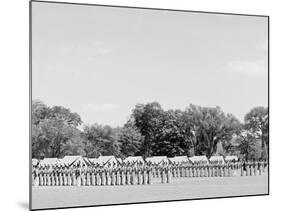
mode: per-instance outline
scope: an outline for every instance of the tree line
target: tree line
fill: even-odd
[[[262,159],[267,159],[268,155],[268,137],[269,133],[268,118],[268,108],[262,107],[256,107],[252,109],[245,115],[243,124],[233,114],[227,114],[219,107],[204,107],[190,104],[185,110],[176,109],[174,110],[164,110],[158,102],[154,102],[145,104],[137,104],[132,110],[129,120],[121,127],[113,127],[96,123],[82,126],[82,120],[79,114],[73,112],[69,109],[61,106],[48,106],[39,100],[32,100],[32,157],[40,159],[47,157],[56,157],[60,158],[66,155],[80,155],[90,157],[97,157],[101,155],[112,155],[123,158],[129,156],[141,156],[145,157],[154,156],[166,156],[170,157],[184,155],[190,156],[197,155],[205,155],[210,158],[213,155],[236,155],[245,160]]]

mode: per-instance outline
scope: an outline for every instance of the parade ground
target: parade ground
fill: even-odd
[[[61,207],[84,206],[129,203],[160,201],[204,198],[221,197],[247,195],[264,194],[268,194],[268,178],[267,174],[262,176],[238,177],[220,177],[180,178],[173,178],[171,183],[167,184],[161,184],[159,179],[154,179],[153,184],[151,185],[135,185],[113,186],[57,186],[59,187],[53,186],[50,187],[46,186],[32,187],[32,209],[57,208]]]

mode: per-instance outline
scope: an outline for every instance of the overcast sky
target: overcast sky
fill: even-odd
[[[225,112],[234,114],[238,119],[243,120],[245,113],[255,106],[267,106],[268,95],[267,54],[267,19],[263,17],[256,17],[193,13],[149,10],[76,5],[55,4],[32,2],[32,45],[32,98],[41,100],[48,105],[60,105],[80,114],[84,123],[93,123],[108,124],[113,126],[122,125],[126,122],[132,110],[137,103],[144,103],[156,101],[160,103],[164,109],[183,109],[190,104],[205,106],[214,106],[219,105]]]

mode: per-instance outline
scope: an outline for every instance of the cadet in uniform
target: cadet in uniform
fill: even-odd
[[[39,171],[37,167],[34,169],[34,186],[37,186],[35,187],[39,186]]]
[[[121,167],[121,185],[125,185],[126,183],[126,178],[125,171],[126,173],[125,168],[125,167],[123,164]]]
[[[111,171],[111,185],[115,185],[116,183],[116,174],[115,173],[116,169],[115,165],[114,165]]]
[[[129,185],[131,184],[131,177],[130,172],[131,174],[130,169],[130,167],[127,167],[126,170],[126,184]]]
[[[99,166],[98,169],[96,171],[96,185],[99,186],[101,185],[101,169]]]
[[[78,165],[75,171],[76,171],[76,186],[81,186],[81,170],[79,165]]]
[[[151,166],[146,167],[148,168],[148,184],[152,184],[152,170]]]
[[[120,180],[121,182],[120,175],[120,167],[117,167],[116,170],[116,185],[120,185]]]
[[[106,183],[106,175],[104,174],[106,174],[104,166],[101,170],[101,185],[105,185]]]

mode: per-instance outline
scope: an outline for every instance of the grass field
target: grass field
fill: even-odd
[[[263,176],[241,177],[229,177],[199,178],[174,178],[170,184],[162,184],[156,179],[152,185],[108,186],[89,186],[77,187],[73,186],[55,187],[32,187],[32,208],[35,209],[66,207],[81,206],[97,205],[114,204],[139,202],[156,201],[176,200],[187,199],[205,198],[231,196],[262,194],[268,194],[268,177],[264,174]]]

